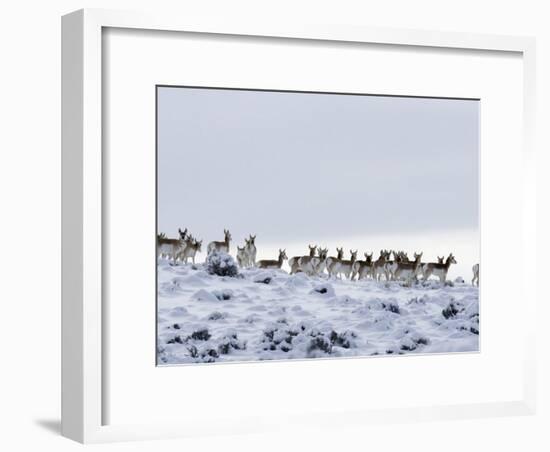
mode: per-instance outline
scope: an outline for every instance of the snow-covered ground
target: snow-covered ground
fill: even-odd
[[[202,264],[170,266],[167,261],[158,260],[158,365],[210,362],[383,355],[387,354],[456,352],[477,351],[479,346],[479,307],[478,289],[466,283],[455,283],[443,286],[436,280],[406,288],[395,282],[353,281],[311,277],[302,273],[290,275],[281,270],[244,269],[238,277],[221,277],[207,273]]]

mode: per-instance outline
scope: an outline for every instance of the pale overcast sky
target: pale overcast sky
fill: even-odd
[[[469,234],[478,232],[478,193],[479,101],[467,100],[292,93],[163,87],[158,89],[158,229],[174,237],[178,227],[187,227],[198,237],[208,241],[222,238],[224,228],[229,228],[238,243],[251,232],[269,243],[335,241],[345,237],[393,235],[407,237],[414,235],[444,234],[450,231],[464,231]]]

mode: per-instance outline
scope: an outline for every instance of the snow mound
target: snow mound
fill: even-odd
[[[270,284],[274,279],[274,277],[273,273],[264,271],[261,271],[256,274],[252,277],[252,281],[256,283]]]
[[[191,297],[191,300],[198,301],[218,302],[219,300],[215,294],[206,290],[202,289],[193,294]]]
[[[290,275],[281,270],[243,269],[237,278],[208,272],[205,264],[174,266],[158,263],[158,282],[157,351],[159,363],[166,365],[174,364],[316,358],[355,356],[398,355],[416,353],[470,352],[479,350],[479,288],[464,283],[442,284],[437,280],[422,282],[406,287],[396,282],[376,282],[371,280],[351,281],[344,279],[311,276],[301,273]],[[220,268],[232,263],[223,256],[218,260]]]
[[[335,295],[335,291],[331,283],[325,282],[321,282],[323,283],[318,283],[313,285],[313,289],[310,292],[310,294],[319,294],[324,296],[325,297],[334,297]]]

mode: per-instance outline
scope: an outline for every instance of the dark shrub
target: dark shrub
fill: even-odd
[[[240,350],[246,349],[246,342],[239,340],[236,333],[232,333],[224,337],[220,342],[218,346],[218,350],[219,354],[226,354],[230,353],[231,349]]]
[[[226,253],[217,251],[214,251],[206,257],[205,267],[208,273],[213,274],[220,276],[224,276],[235,277],[239,274],[237,265],[233,257]]]
[[[181,336],[177,335],[173,338],[167,341],[167,344],[175,344],[173,343],[183,344],[184,341],[182,340]]]
[[[231,299],[232,297],[232,292],[230,291],[214,291],[213,293],[219,301],[226,301]]]
[[[319,350],[324,352],[328,354],[332,353],[332,344],[330,339],[321,334],[314,336],[309,345],[308,349],[308,353],[315,352],[313,351]]]
[[[462,309],[456,304],[452,302],[447,306],[447,307],[442,310],[442,315],[447,319],[451,318],[457,315]]]
[[[227,316],[226,315],[220,312],[216,311],[214,312],[213,312],[206,318],[210,321],[215,321],[223,319]]]
[[[382,306],[384,310],[397,314],[400,314],[400,309],[398,304],[393,302],[382,302]]]
[[[331,331],[329,338],[333,345],[342,347],[347,349],[353,346],[353,340],[358,336],[354,332],[350,331],[346,331],[343,333],[337,333],[335,330]]]
[[[417,345],[428,345],[429,341],[427,338],[423,337],[419,337],[419,338],[413,340],[415,341]]]
[[[193,332],[190,336],[191,339],[198,340],[206,341],[207,340],[211,337],[211,335],[208,330],[209,329],[204,328]]]
[[[402,346],[401,344],[401,350],[404,351],[412,351],[416,349],[417,348],[416,345],[403,344]]]

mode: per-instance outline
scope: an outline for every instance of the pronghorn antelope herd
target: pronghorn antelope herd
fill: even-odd
[[[336,248],[337,256],[329,256],[329,250],[316,245],[308,245],[308,254],[288,258],[285,249],[279,249],[279,256],[275,259],[257,260],[256,235],[248,235],[243,246],[237,246],[236,261],[241,268],[281,269],[285,260],[289,260],[290,274],[304,273],[310,276],[328,275],[329,278],[347,279],[352,281],[370,279],[377,281],[406,281],[409,285],[420,278],[427,280],[432,276],[437,277],[443,284],[446,280],[450,266],[457,263],[455,256],[451,253],[446,257],[437,255],[437,262],[422,262],[423,252],[415,253],[412,261],[408,256],[408,252],[382,249],[375,260],[372,252],[364,254],[365,260],[357,260],[358,250],[349,249],[350,259],[345,259],[343,248]],[[175,266],[179,260],[187,264],[189,257],[194,265],[196,254],[201,252],[202,240],[198,240],[189,233],[187,227],[183,231],[178,228],[179,239],[168,239],[163,233],[157,234],[157,256],[170,258]],[[232,238],[230,231],[224,229],[224,240],[210,242],[207,247],[207,254],[217,251],[230,254],[230,245]],[[473,276],[471,284],[479,287],[479,263],[472,267]]]
[[[173,239],[167,238],[163,233],[157,234],[157,256],[162,257],[168,257],[172,259],[174,264],[176,264],[178,259],[185,263],[190,257],[195,264],[195,257],[197,252],[201,253],[202,240],[198,240],[191,235],[186,228],[184,231],[178,228],[179,239]]]

